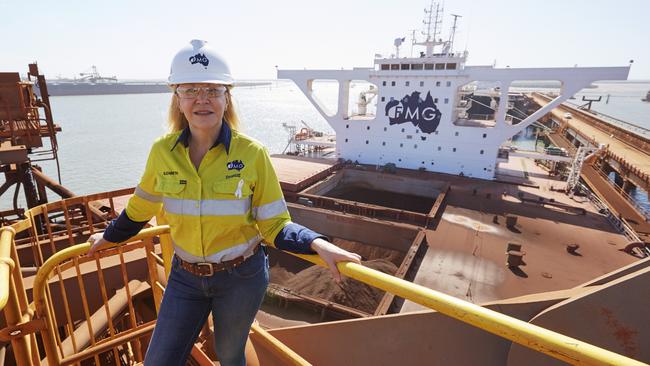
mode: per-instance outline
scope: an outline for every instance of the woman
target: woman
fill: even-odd
[[[335,264],[340,261],[359,262],[360,256],[343,250],[328,242],[325,237],[291,221],[280,186],[266,149],[258,142],[238,132],[238,119],[232,104],[231,89],[233,82],[228,66],[204,41],[194,40],[175,55],[168,81],[173,90],[169,120],[172,132],[158,139],[152,147],[143,176],[125,210],[103,233],[92,235],[89,256],[104,244],[124,241],[137,233],[161,208],[170,226],[175,252],[172,269],[159,311],[157,323],[145,357],[145,365],[184,365],[193,344],[208,316],[212,312],[215,328],[215,346],[221,365],[245,365],[244,349],[250,327],[262,301],[268,282],[268,258],[261,246],[261,242],[295,253],[317,253],[328,265],[335,279],[341,281]]]

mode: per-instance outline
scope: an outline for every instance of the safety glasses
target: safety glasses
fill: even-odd
[[[178,97],[182,99],[194,99],[198,98],[202,91],[209,98],[217,98],[223,96],[227,93],[227,88],[222,86],[216,87],[178,87],[175,92]]]

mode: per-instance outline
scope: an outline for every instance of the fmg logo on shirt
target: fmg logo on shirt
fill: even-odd
[[[442,115],[435,104],[429,91],[424,101],[420,97],[420,92],[414,91],[409,95],[405,95],[400,101],[392,100],[387,103],[385,109],[385,114],[389,119],[390,125],[411,122],[416,126],[424,133],[433,133],[438,127]]]
[[[228,162],[227,165],[227,169],[230,170],[235,170],[239,171],[245,167],[244,163],[240,160],[233,160],[235,161]]]

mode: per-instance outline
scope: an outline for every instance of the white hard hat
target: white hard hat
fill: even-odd
[[[233,85],[233,79],[228,66],[223,58],[210,47],[208,46],[206,41],[200,40],[192,40],[189,44],[177,52],[172,62],[170,73],[168,80],[168,84],[195,83],[212,83],[228,85]]]

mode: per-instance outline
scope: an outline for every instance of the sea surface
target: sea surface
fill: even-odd
[[[52,111],[56,122],[63,130],[57,134],[62,184],[76,194],[81,195],[136,186],[144,167],[149,149],[153,141],[167,130],[166,121],[167,109],[172,94],[134,94],[130,95],[72,96],[51,97]],[[319,131],[333,133],[332,129],[309,102],[294,83],[286,81],[272,81],[269,85],[234,88],[234,96],[244,132],[264,143],[272,154],[282,152],[287,144],[289,135],[283,124],[295,125],[298,129],[307,125]],[[596,88],[586,89],[576,95],[576,104],[584,94],[590,97],[602,95],[604,101],[593,104],[592,109],[650,130],[650,103],[640,101],[650,89],[650,82],[644,83],[611,83],[595,84]],[[319,98],[334,112],[337,98],[335,83],[320,83],[315,88]],[[46,174],[54,179],[59,176],[54,162],[39,162]],[[355,108],[358,91],[367,90],[367,84],[355,83],[350,96],[351,108]],[[2,197],[0,209],[11,208],[11,191]],[[524,144],[535,136],[529,133],[515,138],[518,144]],[[50,200],[56,200],[56,194],[48,192]],[[610,102],[604,103],[608,94]]]

